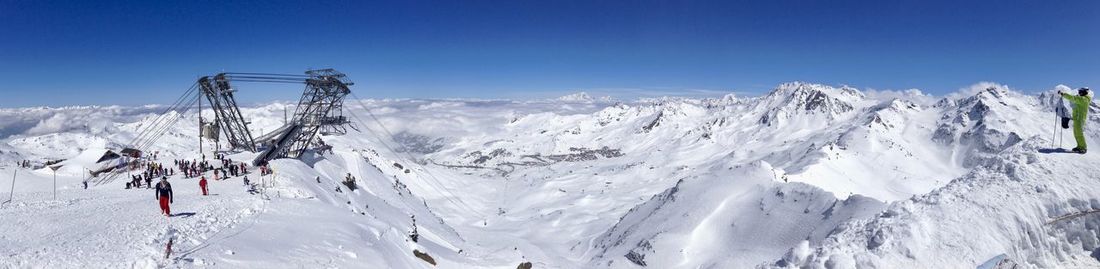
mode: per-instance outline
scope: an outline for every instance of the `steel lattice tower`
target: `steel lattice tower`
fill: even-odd
[[[200,78],[198,83],[215,114],[214,124],[223,132],[228,143],[236,150],[243,150],[261,153],[252,163],[258,164],[279,158],[298,158],[314,144],[314,140],[318,133],[337,135],[346,134],[346,126],[350,123],[343,114],[343,100],[350,92],[349,86],[353,85],[344,74],[333,69],[307,70],[304,75],[245,73],[225,73]],[[248,128],[249,122],[244,119],[234,97],[235,89],[231,87],[231,82],[305,83],[305,88],[292,117],[284,126],[255,139]]]

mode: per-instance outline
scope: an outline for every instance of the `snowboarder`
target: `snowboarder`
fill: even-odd
[[[206,196],[207,194],[207,180],[204,178],[206,177],[202,177],[199,182],[199,185],[201,189],[202,193],[202,195]]]
[[[1073,132],[1077,145],[1072,151],[1077,153],[1084,154],[1087,152],[1086,141],[1083,133],[1083,129],[1092,97],[1091,91],[1086,87],[1078,89],[1078,95],[1073,95],[1060,91],[1059,92],[1060,95],[1071,103],[1072,109]]]
[[[162,177],[162,180],[157,184],[155,193],[159,201],[160,206],[162,213],[166,216],[170,216],[170,209],[169,204],[174,202],[171,186],[166,177]]]
[[[248,178],[246,174],[243,178],[244,185],[246,186],[250,185],[249,179]]]

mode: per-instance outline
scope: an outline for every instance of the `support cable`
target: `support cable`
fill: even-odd
[[[456,201],[457,195],[447,189],[434,174],[421,164],[416,162],[414,157],[406,151],[405,154],[409,162],[415,163],[421,166],[421,168],[428,177],[422,177],[428,181],[428,186],[443,194],[445,199],[462,209],[478,216],[484,220],[487,216],[482,214],[471,206],[460,199]],[[360,105],[391,139],[394,135],[362,101],[363,100],[353,93],[350,93]],[[379,137],[380,143],[395,155],[400,156],[400,153],[393,148],[383,139]],[[357,116],[353,111],[352,116],[354,117],[366,126],[366,122]]]

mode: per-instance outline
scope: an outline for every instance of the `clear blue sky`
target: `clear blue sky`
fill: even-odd
[[[691,93],[693,89],[762,93],[780,82],[797,80],[883,89],[919,88],[932,93],[943,94],[979,81],[995,81],[1026,90],[1048,89],[1057,84],[1100,87],[1100,1],[506,1],[492,2],[470,1],[275,1],[271,3],[258,1],[0,1],[0,106],[170,103],[199,76],[223,71],[297,73],[309,68],[333,67],[348,73],[358,84],[353,88],[362,97],[443,97],[506,98],[540,97],[579,90],[634,89]],[[295,99],[301,88],[242,85],[250,102]]]

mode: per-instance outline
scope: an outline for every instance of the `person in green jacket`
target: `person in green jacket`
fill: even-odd
[[[1091,91],[1086,87],[1084,88],[1080,88],[1077,95],[1073,95],[1060,91],[1059,92],[1060,95],[1071,103],[1072,110],[1073,132],[1078,147],[1072,149],[1073,152],[1085,154],[1087,150],[1085,138],[1083,133],[1083,129],[1087,116],[1092,97]]]

